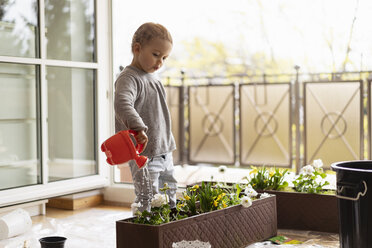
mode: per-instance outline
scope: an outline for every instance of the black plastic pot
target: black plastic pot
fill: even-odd
[[[40,245],[41,243],[41,248],[64,248],[64,245],[67,238],[59,236],[48,236],[50,237],[46,237],[39,239]]]
[[[337,194],[339,210],[340,230],[340,248],[363,248],[372,247],[372,166],[372,161],[362,160],[364,161],[354,161],[338,162],[331,165],[332,169],[336,171],[337,183]]]

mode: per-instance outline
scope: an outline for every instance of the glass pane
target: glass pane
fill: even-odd
[[[48,125],[49,159],[48,163],[49,167],[49,181],[53,181],[90,175],[97,173],[95,157],[95,104],[94,93],[95,89],[94,70],[53,67],[47,67],[48,105]]]
[[[180,143],[181,142],[180,138],[180,134],[183,130],[180,126],[180,113],[183,109],[181,107],[179,103],[180,101],[181,87],[179,87],[165,86],[167,98],[167,103],[170,111],[172,123],[172,132],[174,136],[176,142],[176,146],[177,148],[173,153],[173,160],[175,164],[179,164],[181,159],[180,155],[182,147]]]
[[[190,126],[189,143],[189,160],[198,163],[215,163],[232,164],[235,162],[234,131],[234,87],[230,85],[226,86],[190,86],[189,103]]]
[[[94,0],[71,0],[67,1],[55,0],[45,0],[45,19],[46,27],[45,34],[47,41],[47,59],[53,59],[89,62],[94,62],[95,42]]]
[[[3,189],[40,183],[40,162],[38,153],[37,130],[37,117],[36,110],[38,105],[37,100],[36,80],[35,78],[36,67],[29,65],[17,65],[0,63],[0,105],[4,107],[0,107],[0,189]]]
[[[114,182],[117,183],[133,183],[132,178],[132,176],[129,165],[128,163],[124,163],[113,167],[114,169]]]
[[[246,165],[287,166],[291,165],[290,132],[290,84],[285,83],[266,84],[263,83],[259,84],[254,84],[242,85],[240,89],[240,129],[241,133],[240,146],[241,150],[240,154],[241,158],[240,163]]]
[[[324,166],[327,170],[334,161],[344,161],[357,160],[362,157],[361,150],[361,137],[360,130],[363,129],[360,116],[362,114],[361,105],[361,84],[358,82],[327,82],[315,83],[306,83],[305,94],[306,103],[305,114],[305,127],[306,143],[305,149],[306,159],[305,164],[310,164],[315,159],[322,159]]]
[[[37,48],[38,26],[38,0],[27,0],[29,1],[17,0],[10,1],[4,0],[6,1],[0,1],[0,55],[8,56],[29,57],[34,57],[38,56]]]

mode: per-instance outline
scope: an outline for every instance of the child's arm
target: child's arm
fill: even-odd
[[[138,132],[139,134],[137,142],[141,143],[142,142],[147,143],[147,135],[144,133],[147,131],[147,127],[144,123],[142,119],[134,107],[134,104],[137,99],[138,89],[137,85],[134,79],[129,76],[123,75],[116,80],[115,87],[115,97],[114,101],[115,115],[116,120],[125,125],[126,129],[127,128]]]

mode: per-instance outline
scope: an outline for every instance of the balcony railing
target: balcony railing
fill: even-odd
[[[181,78],[169,78],[165,79],[169,106],[173,123],[173,130],[178,148],[174,161],[179,164],[195,164],[202,163],[235,165],[243,167],[252,165],[285,167],[298,169],[316,159],[322,159],[325,168],[330,168],[330,164],[337,161],[371,159],[371,93],[372,71],[337,73],[300,74],[298,67],[295,74],[262,75],[235,75],[227,77],[189,77],[183,73]]]

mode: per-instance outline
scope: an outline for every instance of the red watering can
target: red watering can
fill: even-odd
[[[132,130],[124,130],[118,132],[114,135],[109,138],[104,142],[103,142],[101,146],[101,150],[106,154],[107,158],[107,162],[111,165],[115,165],[124,163],[134,159],[140,169],[145,165],[147,161],[147,157],[138,155],[143,151],[143,144],[139,144],[135,147],[130,136],[130,135],[135,135],[138,133]]]

